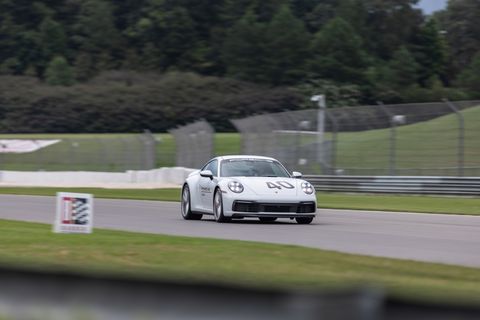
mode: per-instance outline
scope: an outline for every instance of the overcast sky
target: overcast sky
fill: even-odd
[[[431,13],[445,8],[448,0],[419,0],[419,5],[423,10],[426,14],[431,14]]]

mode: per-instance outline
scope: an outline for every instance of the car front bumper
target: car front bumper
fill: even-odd
[[[285,218],[308,217],[314,217],[316,214],[317,205],[315,196],[306,196],[301,199],[296,198],[292,199],[281,199],[283,200],[255,197],[244,197],[236,195],[226,196],[224,195],[224,215],[234,217],[272,217]]]

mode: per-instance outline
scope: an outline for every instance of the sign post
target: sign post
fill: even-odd
[[[53,231],[56,233],[92,233],[93,217],[93,194],[67,193],[59,192],[61,193],[57,193],[56,204],[56,216]]]

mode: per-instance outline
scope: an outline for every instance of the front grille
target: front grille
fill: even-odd
[[[315,203],[314,202],[311,202],[307,203],[302,203],[298,206],[297,213],[312,213],[316,211]]]
[[[260,205],[260,208],[261,212],[296,212],[297,208],[297,204],[287,205],[281,204],[283,205]]]
[[[254,213],[258,212],[281,213],[314,213],[316,210],[314,202],[291,203],[283,204],[261,203],[245,201],[234,201],[233,205],[232,210],[238,212],[245,212]]]
[[[259,207],[258,203],[250,202],[235,201],[233,204],[233,211],[244,212],[259,212]]]

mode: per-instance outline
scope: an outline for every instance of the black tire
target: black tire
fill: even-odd
[[[313,221],[313,217],[299,217],[295,218],[295,219],[298,224],[309,224]]]
[[[231,221],[231,217],[225,217],[223,213],[223,198],[220,189],[216,189],[215,192],[213,202],[213,208],[215,220],[220,223],[224,222],[228,222]]]
[[[186,183],[182,189],[181,204],[181,209],[182,217],[186,220],[199,220],[201,219],[203,215],[192,212],[191,207],[190,193],[189,188],[187,184]]]
[[[276,221],[277,219],[277,217],[259,217],[259,219],[260,221],[265,223],[272,222]]]

